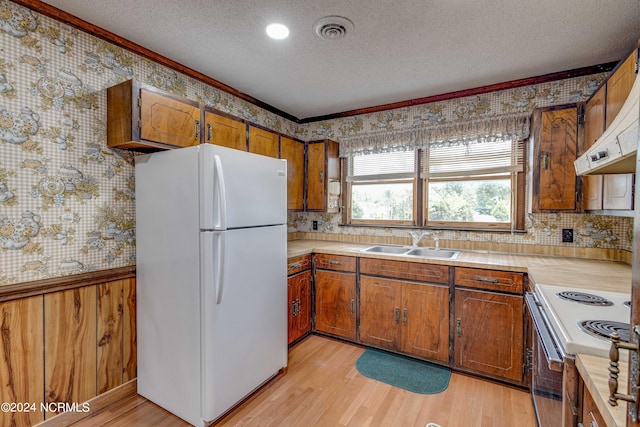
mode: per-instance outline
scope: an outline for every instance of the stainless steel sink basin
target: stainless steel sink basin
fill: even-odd
[[[460,255],[460,251],[444,249],[426,248],[416,248],[406,252],[406,255],[422,257],[428,258],[449,259],[455,259]]]
[[[385,245],[377,245],[362,250],[363,252],[376,253],[399,255],[406,255],[418,257],[428,258],[447,259],[451,260],[455,259],[459,256],[460,251],[445,249],[426,248],[422,247],[418,248],[405,246]]]
[[[400,246],[386,245],[376,245],[363,250],[363,252],[381,253],[390,254],[398,254],[398,255],[407,253],[412,248]]]

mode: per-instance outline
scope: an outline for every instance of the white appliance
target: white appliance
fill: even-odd
[[[286,198],[286,161],[211,145],[201,145],[145,155],[136,158],[137,307],[138,393],[195,426],[203,426],[218,418],[287,365]]]
[[[565,354],[573,356],[579,353],[588,354],[608,358],[612,342],[604,337],[597,337],[584,331],[580,326],[581,322],[591,320],[614,321],[629,324],[630,320],[630,307],[624,304],[630,301],[630,294],[596,290],[597,291],[540,284],[535,284],[535,291],[550,321],[558,342]],[[609,305],[588,305],[566,300],[557,296],[562,292],[580,292],[604,298],[612,304]],[[627,352],[621,352],[621,361],[625,358]]]

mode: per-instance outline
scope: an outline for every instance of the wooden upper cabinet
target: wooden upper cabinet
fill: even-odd
[[[314,211],[339,212],[339,206],[329,206],[328,187],[328,183],[332,180],[340,180],[339,144],[336,141],[328,140],[310,141],[307,146],[307,211]]]
[[[636,49],[619,67],[611,76],[607,81],[606,86],[606,126],[608,127],[614,120],[628,96],[632,87],[636,76],[635,72],[636,62]]]
[[[611,125],[629,95],[636,75],[635,71],[636,63],[636,49],[618,67],[605,83],[585,105],[585,121],[584,126],[585,150],[591,147],[596,140],[601,136],[607,127]],[[588,210],[633,210],[633,196],[634,174],[612,174],[610,175],[583,176],[583,209]]]
[[[304,204],[305,148],[305,143],[283,136],[281,139],[281,158],[287,160],[287,205],[289,210],[304,210]]]
[[[279,135],[263,129],[252,126],[249,126],[249,152],[276,158],[279,158]]]
[[[205,131],[204,142],[244,151],[247,151],[247,135],[246,124],[241,121],[208,111],[205,111]]]
[[[543,110],[537,110],[534,114],[533,126],[534,154],[532,208],[533,212],[546,211],[576,211],[578,207],[576,200],[576,175],[573,163],[577,157],[577,137],[578,133],[577,118],[577,106],[567,108]]]
[[[190,104],[182,100],[176,99],[168,95],[145,89],[141,89],[140,100],[141,130],[141,139],[173,145],[179,147],[186,147],[200,144],[200,106]]]
[[[186,147],[201,144],[200,108],[198,103],[159,90],[136,82],[132,79],[107,89],[107,142],[110,147],[137,149],[168,149],[178,147]]]
[[[589,149],[593,144],[602,134],[605,128],[605,86],[602,86],[585,105],[584,114],[584,150]],[[598,210],[603,208],[603,175],[583,176],[583,207],[587,210]]]

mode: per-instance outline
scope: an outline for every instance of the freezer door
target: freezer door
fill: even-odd
[[[279,224],[286,224],[287,206],[287,182],[286,161],[209,144],[200,145],[200,194],[201,198],[200,217],[200,230],[219,230]]]
[[[286,265],[286,225],[201,233],[201,265],[202,367],[202,398],[203,420],[212,421],[224,413],[287,365],[287,288]]]

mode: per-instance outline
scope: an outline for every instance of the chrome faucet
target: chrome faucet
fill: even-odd
[[[433,231],[432,233],[435,246],[435,250],[439,250],[439,236],[441,233],[441,231]]]
[[[409,232],[412,238],[413,242],[413,247],[417,247],[420,241],[425,237],[427,237],[431,235],[431,233],[427,231],[411,231]]]

